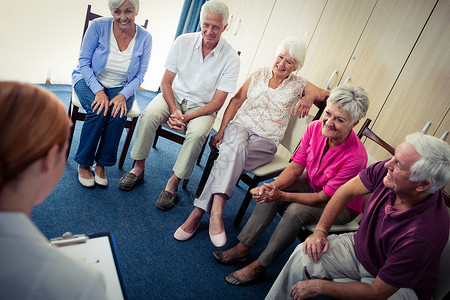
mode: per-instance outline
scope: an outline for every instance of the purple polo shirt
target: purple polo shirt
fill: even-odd
[[[305,172],[306,178],[313,191],[317,193],[323,190],[330,198],[338,188],[349,180],[358,175],[367,165],[367,154],[364,146],[353,130],[344,142],[335,147],[331,147],[322,158],[322,155],[328,139],[322,135],[322,121],[318,120],[309,124],[302,138],[301,144],[292,156],[293,161],[305,166]],[[350,210],[360,213],[362,212],[363,197],[358,197],[350,202],[347,206]]]
[[[395,196],[393,192],[384,186],[383,179],[388,171],[384,166],[386,160],[377,163],[362,171],[359,176],[366,188],[373,193],[366,205],[362,220],[355,237],[355,251],[358,258],[367,271],[373,275],[378,277],[388,284],[398,288],[412,288],[420,299],[430,299],[435,286],[439,271],[440,257],[448,239],[449,231],[449,215],[440,190],[436,192],[419,204],[407,210],[398,210],[393,207]]]

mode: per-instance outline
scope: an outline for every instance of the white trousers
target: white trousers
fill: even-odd
[[[374,276],[367,271],[361,264],[356,256],[354,249],[354,240],[355,232],[338,235],[331,235],[327,237],[330,246],[328,250],[316,264],[307,254],[303,253],[303,243],[297,246],[277,278],[265,299],[291,299],[290,294],[291,289],[297,282],[315,278],[316,279],[327,279],[346,278],[370,284],[375,280]],[[409,299],[413,300],[418,298],[412,289],[407,288],[402,288],[389,298],[391,300]]]
[[[241,174],[252,170],[271,161],[277,150],[277,145],[273,140],[259,136],[240,124],[235,122],[230,122],[225,131],[222,143],[220,147],[219,155],[208,178],[202,193],[199,197],[194,200],[194,206],[198,207],[209,213],[212,205],[212,199],[214,194],[225,194],[229,200],[234,194],[234,188]]]

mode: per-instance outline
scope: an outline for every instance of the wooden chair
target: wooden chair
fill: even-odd
[[[260,182],[276,177],[291,163],[282,154],[282,150],[279,148],[272,161],[249,172],[241,175],[240,180],[248,185],[248,189],[234,221],[234,226],[238,228],[252,198],[250,190],[257,186]],[[314,103],[319,109],[314,117],[310,115],[302,119],[298,119],[297,117],[293,117],[289,124],[284,137],[279,144],[283,146],[292,154],[298,146],[301,138],[308,124],[313,121],[319,119],[326,105],[326,101]],[[219,154],[219,150],[213,149],[210,154],[196,192],[197,196],[201,194],[208,178],[213,165]]]
[[[119,169],[122,169],[128,150],[137,122],[138,118],[141,113],[139,106],[135,99],[131,108],[127,114],[127,120],[125,126],[127,133],[125,141],[122,150],[119,161]],[[72,121],[73,125],[71,128],[69,135],[69,144],[66,157],[68,158],[70,151],[71,146],[76,123],[76,121],[84,121],[86,114],[76,94],[72,87],[72,94],[70,103],[68,111],[68,114]],[[97,18],[101,17],[101,15],[96,14],[91,11],[91,5],[88,5],[86,15],[82,37],[82,41],[89,25],[89,22]],[[147,29],[148,21],[149,20],[145,20],[143,27]]]
[[[371,122],[371,119],[367,118],[357,135],[360,139],[365,136],[378,144],[384,148],[393,155],[395,154],[395,148],[394,148],[388,144],[378,136],[368,127]],[[362,213],[355,218],[355,219],[348,223],[340,225],[333,225],[330,229],[329,233],[333,233],[335,234],[348,232],[352,232],[356,231],[359,227],[359,223],[362,217]],[[300,239],[304,240],[308,236],[313,232],[314,232],[316,224],[312,224],[304,226],[304,231],[300,235]],[[369,166],[376,161],[372,158],[369,158],[368,161],[367,166]],[[364,196],[364,206],[371,194]]]

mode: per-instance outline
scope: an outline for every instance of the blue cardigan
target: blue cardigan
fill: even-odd
[[[80,80],[84,78],[87,84],[94,94],[105,88],[97,81],[97,75],[105,68],[110,50],[110,38],[111,34],[112,18],[102,17],[104,18],[94,19],[86,32],[82,45],[78,65],[74,70],[72,74],[72,82],[74,86]],[[144,76],[147,70],[151,52],[152,44],[152,35],[140,26],[136,25],[137,31],[135,43],[130,64],[127,71],[127,81],[122,83],[123,88],[120,93],[124,95],[126,99],[133,95],[143,82]]]

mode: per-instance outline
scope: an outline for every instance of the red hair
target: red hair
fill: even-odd
[[[46,155],[50,148],[56,145],[60,145],[61,150],[68,137],[68,129],[70,125],[70,120],[66,114],[62,102],[52,93],[41,87],[23,83],[15,82],[0,82],[0,135],[1,139],[0,148],[0,191],[6,183],[15,179],[24,169],[37,160]]]

